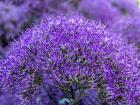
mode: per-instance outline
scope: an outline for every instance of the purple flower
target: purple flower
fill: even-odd
[[[139,75],[137,54],[133,46],[128,46],[120,36],[113,33],[104,26],[93,21],[89,21],[81,17],[77,16],[68,16],[70,17],[59,16],[55,17],[49,17],[44,20],[38,25],[34,26],[32,29],[28,29],[20,38],[17,42],[13,43],[8,54],[7,53],[6,59],[2,61],[1,72],[1,79],[3,84],[3,88],[14,96],[18,97],[25,105],[44,104],[43,99],[45,98],[46,105],[54,104],[55,105],[64,101],[64,100],[73,105],[78,104],[84,104],[84,99],[89,103],[98,100],[99,104],[128,105],[137,105],[140,92],[139,89]],[[91,93],[92,95],[89,94],[90,90],[94,90]],[[94,97],[95,97],[95,100],[89,100]],[[52,93],[58,94],[54,96]]]

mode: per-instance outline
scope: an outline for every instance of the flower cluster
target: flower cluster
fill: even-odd
[[[56,18],[52,17],[49,17],[43,20],[40,24],[32,28],[27,30],[22,36],[21,34],[19,41],[13,43],[9,52],[7,55],[5,60],[2,60],[2,65],[0,69],[1,73],[1,78],[4,90],[11,93],[14,96],[21,100],[20,104],[27,105],[62,105],[65,103],[72,105],[102,104],[117,105],[138,105],[140,92],[139,89],[139,82],[140,84],[139,76],[140,76],[138,68],[137,69],[138,63],[137,54],[134,47],[127,45],[120,36],[113,33],[104,26],[100,24],[93,21],[88,21],[82,17],[76,16],[63,17],[65,16],[57,16]]]
[[[140,79],[139,62],[140,42],[139,19],[140,15],[138,7],[138,3],[140,0],[0,0],[0,57],[0,82],[0,105],[139,105],[140,101]],[[32,24],[37,24],[28,30],[27,28],[32,26]],[[73,13],[79,14],[75,16]],[[92,19],[94,20],[87,20]]]

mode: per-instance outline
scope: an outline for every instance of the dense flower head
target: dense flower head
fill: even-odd
[[[82,17],[78,16],[71,16],[67,17],[61,16],[54,17],[49,17],[45,19],[38,25],[37,25],[31,29],[29,29],[20,37],[19,41],[13,43],[9,52],[6,57],[6,59],[2,61],[1,72],[1,78],[4,89],[12,94],[22,100],[23,105],[37,105],[42,102],[43,105],[45,99],[45,105],[53,105],[58,104],[63,105],[63,102],[67,102],[71,105],[87,105],[84,100],[87,100],[88,104],[96,103],[100,104],[123,105],[138,105],[140,91],[139,90],[139,72],[137,66],[138,61],[136,52],[133,46],[128,46],[120,36],[113,33],[109,30],[103,25],[99,23],[93,21],[87,20]],[[53,97],[51,92],[58,94]],[[49,90],[54,88],[54,90]]]

